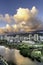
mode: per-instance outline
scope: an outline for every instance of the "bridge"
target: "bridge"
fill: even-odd
[[[0,65],[8,65],[7,61],[5,60],[4,59],[1,55],[0,58]]]

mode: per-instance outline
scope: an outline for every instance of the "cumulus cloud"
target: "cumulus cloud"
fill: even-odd
[[[1,14],[0,14],[0,21],[5,21],[3,22],[11,23],[13,18],[14,17],[8,14],[3,15]]]
[[[13,32],[13,27],[11,25],[7,24],[6,23],[5,32]]]
[[[26,22],[30,20],[32,17],[33,19],[35,14],[36,15],[38,11],[37,11],[36,7],[32,7],[32,9],[31,10],[27,8],[21,8],[17,9],[17,12],[13,17],[15,21],[20,22],[25,21]]]
[[[0,28],[0,34],[4,34],[5,32],[3,28]]]
[[[8,24],[7,24],[5,28],[5,32],[18,32],[19,30],[18,25],[16,24],[12,25],[12,26]]]
[[[36,15],[38,12],[37,8],[34,6],[33,6],[31,10],[31,13],[34,15]]]
[[[5,16],[1,15],[0,16],[0,20],[3,20],[9,23],[13,22],[11,21],[17,22],[15,24],[11,26],[12,25],[6,24],[5,29],[4,31],[9,32],[15,32],[24,31],[25,32],[34,31],[42,28],[41,25],[41,21],[37,19],[38,10],[34,5],[31,9],[25,8],[21,8],[17,9],[17,13],[12,16],[8,14],[3,15]],[[1,29],[0,31],[2,31]]]
[[[38,12],[37,8],[34,6],[33,6],[31,10],[27,8],[21,8],[17,9],[17,12],[18,13],[14,14],[13,18],[17,23],[17,27],[19,24],[19,31],[27,31],[25,32],[33,31],[38,29],[40,25],[40,21],[36,18],[36,16]]]
[[[11,18],[9,14],[5,14],[5,19],[4,17],[5,21],[10,22],[11,22]]]
[[[1,13],[0,15],[0,21],[5,19],[4,18],[4,17]]]
[[[16,32],[20,31],[19,30],[18,26],[19,25],[15,24],[11,27],[13,27],[13,31]]]

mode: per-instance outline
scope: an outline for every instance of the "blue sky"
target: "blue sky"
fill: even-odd
[[[3,14],[8,13],[12,15],[15,13],[16,13],[16,9],[18,9],[20,7],[26,8],[30,8],[31,10],[32,6],[33,6],[37,7],[39,11],[41,16],[42,16],[43,10],[43,0],[0,0],[0,14]]]
[[[29,8],[30,9],[34,6],[38,9],[39,13],[38,14],[38,18],[42,20],[43,22],[43,0],[0,0],[0,14],[4,16],[6,14],[8,14],[12,16],[15,14],[16,14],[17,11],[16,10],[21,7],[22,8]],[[0,27],[2,27],[6,25],[7,24],[9,23],[7,22],[3,22],[3,20],[1,20],[0,23]],[[11,26],[13,23],[10,23]]]

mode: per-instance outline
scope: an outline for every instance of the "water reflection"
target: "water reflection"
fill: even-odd
[[[35,61],[32,61],[31,59],[24,57],[21,55],[20,56],[19,50],[14,49],[10,49],[3,46],[0,46],[0,55],[2,55],[6,61],[11,61],[17,64],[18,65],[43,65],[43,63],[39,63]]]
[[[0,46],[0,55],[4,57],[3,58],[7,61],[12,61],[12,63],[14,59],[14,65],[16,63],[15,56],[14,50],[15,51],[14,49],[10,49],[3,46]]]

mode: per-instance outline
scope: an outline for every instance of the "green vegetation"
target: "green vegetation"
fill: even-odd
[[[43,44],[41,45],[42,44],[38,45],[40,44],[36,45],[24,44],[20,44],[19,46],[18,44],[18,49],[19,49],[21,54],[26,57],[30,57],[33,61],[35,59],[40,62],[43,62]]]
[[[41,61],[41,54],[42,56],[41,52],[41,50],[40,52],[37,48],[37,50],[33,50],[31,53],[31,56],[33,60],[34,58],[39,61]]]
[[[29,57],[33,60],[36,59],[38,61],[43,62],[43,43],[30,44],[22,43],[23,42],[16,44],[18,43],[10,43],[6,40],[0,40],[0,45],[3,45],[10,48],[10,49],[15,48],[19,50],[20,50],[20,52],[23,56],[28,57]]]

